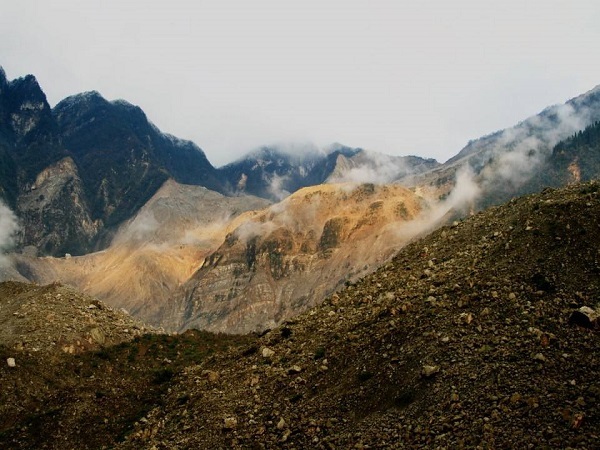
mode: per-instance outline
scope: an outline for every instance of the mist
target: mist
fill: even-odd
[[[352,166],[333,174],[327,181],[331,183],[367,183],[384,184],[392,182],[402,177],[410,174],[412,169],[405,161],[403,157],[397,157],[366,150],[363,150],[349,161]]]
[[[7,264],[7,260],[5,253],[13,247],[15,243],[15,236],[18,229],[18,220],[16,216],[10,208],[0,201],[0,266],[3,266]]]
[[[463,150],[463,158],[457,157],[454,163],[454,179],[452,188],[442,200],[428,200],[428,208],[413,222],[402,226],[400,232],[415,235],[431,231],[443,223],[450,216],[461,216],[474,212],[481,206],[480,201],[487,195],[492,195],[497,192],[519,193],[518,189],[540,170],[550,156],[555,145],[562,140],[566,139],[600,118],[600,109],[587,106],[587,97],[598,93],[600,89],[596,88],[591,91],[564,104],[550,107],[538,115],[529,118],[515,126],[471,142]]]

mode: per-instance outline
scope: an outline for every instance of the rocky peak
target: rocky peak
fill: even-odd
[[[79,118],[84,118],[89,119],[89,114],[105,114],[109,112],[113,114],[123,114],[122,118],[131,120],[132,115],[138,120],[147,122],[147,118],[141,108],[126,101],[121,99],[110,101],[106,100],[98,91],[92,90],[67,97],[56,105],[53,112],[59,123],[66,125],[66,124]]]
[[[8,82],[5,71],[4,70],[2,66],[0,66],[0,95],[2,95],[4,91],[7,87],[8,86]]]
[[[22,138],[41,126],[42,129],[50,118],[50,108],[45,95],[38,83],[36,78],[32,74],[15,80],[5,85],[2,93],[6,92],[6,107],[5,112],[9,116],[7,119],[13,131],[18,138]]]

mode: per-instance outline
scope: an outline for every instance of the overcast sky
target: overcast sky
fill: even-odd
[[[196,142],[216,166],[227,163],[258,146],[277,142],[310,141],[322,146],[335,142],[396,155],[416,154],[444,161],[459,151],[469,140],[514,124],[552,104],[561,103],[600,84],[600,1],[524,1],[444,0],[432,1],[222,0],[208,1],[176,0],[162,1],[4,0],[0,14],[0,62],[11,79],[31,73],[37,77],[52,106],[68,95],[96,89],[108,100],[122,98],[141,107],[161,130]]]

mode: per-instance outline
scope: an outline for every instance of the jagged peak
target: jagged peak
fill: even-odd
[[[10,81],[6,80],[6,75],[3,70],[0,76],[0,83],[4,85],[15,99],[19,102],[23,100],[41,102],[47,104],[46,96],[38,82],[35,76],[30,74]]]
[[[4,69],[1,65],[0,68],[0,87],[3,87],[7,85],[8,83],[8,82],[5,70]]]
[[[281,160],[299,162],[307,161],[315,158],[320,158],[327,154],[324,151],[311,142],[288,142],[262,146],[250,151],[233,162],[226,165],[225,167],[235,165],[244,161],[260,161],[258,160],[268,161],[277,159]]]
[[[43,92],[36,77],[31,74],[29,74],[22,77],[17,78],[9,82],[8,83],[11,90],[21,90],[28,89],[43,94]]]
[[[342,154],[346,156],[352,156],[365,150],[361,148],[353,148],[338,142],[334,142],[328,146],[324,149],[327,155],[337,152]]]
[[[97,90],[93,90],[75,94],[67,97],[62,101],[80,101],[84,100],[89,101],[96,100],[107,101]]]
[[[76,94],[67,97],[59,102],[54,108],[54,110],[59,110],[72,107],[72,106],[80,104],[84,104],[88,105],[95,104],[104,104],[109,102],[97,91],[94,90]]]

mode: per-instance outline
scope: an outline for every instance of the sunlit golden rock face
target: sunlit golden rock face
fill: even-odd
[[[403,226],[422,211],[422,200],[412,192],[398,185],[377,186],[372,184],[329,184],[302,189],[286,199],[242,221],[227,237],[223,243],[173,297],[175,301],[172,311],[182,311],[172,315],[168,325],[175,328],[197,327],[217,331],[241,333],[269,328],[315,305],[328,293],[372,270],[392,256],[414,233],[414,229],[403,230]]]

